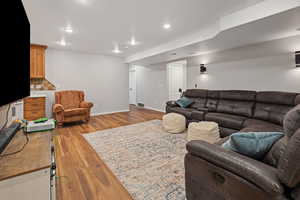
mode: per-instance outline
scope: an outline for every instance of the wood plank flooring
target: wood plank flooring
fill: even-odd
[[[130,195],[115,176],[97,154],[89,145],[85,140],[82,135],[88,133],[111,128],[143,122],[156,119],[161,119],[164,113],[130,106],[130,112],[116,113],[92,117],[88,124],[75,124],[69,125],[56,129],[55,141],[56,145],[57,175],[57,200],[133,200]]]

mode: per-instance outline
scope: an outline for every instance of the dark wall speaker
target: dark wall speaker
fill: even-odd
[[[300,51],[296,51],[298,52],[295,52],[295,57],[296,67],[300,67]]]

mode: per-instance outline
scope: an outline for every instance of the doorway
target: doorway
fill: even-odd
[[[129,69],[129,104],[134,105],[136,105],[137,101],[136,103],[136,70],[134,66],[131,66]]]
[[[187,84],[187,64],[186,60],[184,60],[180,61],[174,62],[167,64],[167,69],[168,89],[168,94],[169,100],[176,100],[180,98],[182,94],[182,92],[186,90]]]

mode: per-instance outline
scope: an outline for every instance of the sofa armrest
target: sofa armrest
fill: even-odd
[[[53,113],[63,112],[64,111],[64,107],[60,104],[54,104],[53,107]]]
[[[220,146],[207,143],[203,141],[192,141],[187,144],[187,148],[188,152],[192,155],[200,158],[210,163],[222,168],[243,178],[260,188],[264,191],[270,194],[283,194],[284,189],[277,177],[277,169],[274,168],[256,160],[247,157],[231,151],[225,149]]]
[[[166,104],[167,106],[172,107],[178,107],[178,104],[177,106],[176,101],[168,101]]]
[[[84,101],[80,103],[80,108],[92,108],[93,107],[93,103]]]

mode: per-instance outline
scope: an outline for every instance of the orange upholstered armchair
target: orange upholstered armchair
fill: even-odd
[[[59,126],[64,125],[62,124],[66,122],[85,121],[89,121],[90,117],[90,111],[93,106],[93,104],[89,102],[85,102],[84,99],[84,92],[80,91],[76,91],[72,90],[74,91],[64,91],[56,92],[55,95],[55,103],[53,106],[53,111],[54,117],[56,120]]]

